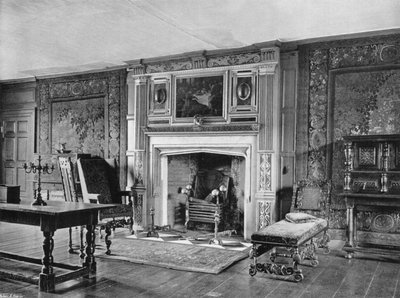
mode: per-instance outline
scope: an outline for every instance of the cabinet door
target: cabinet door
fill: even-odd
[[[32,161],[34,146],[34,114],[33,111],[30,113],[18,113],[14,114],[10,113],[1,115],[2,125],[1,152],[1,175],[0,184],[13,185],[20,185],[21,197],[27,197],[27,192],[30,191],[31,185],[23,167],[23,163]]]

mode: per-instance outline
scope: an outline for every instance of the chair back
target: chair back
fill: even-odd
[[[301,180],[296,183],[293,188],[293,195],[292,199],[291,212],[302,212],[311,214],[318,217],[324,218],[328,218],[329,214],[330,206],[331,189],[331,185],[330,181],[316,181],[305,179],[307,180]]]
[[[115,160],[108,160],[97,158],[95,159],[78,159],[77,163],[79,175],[81,183],[83,198],[85,202],[89,202],[89,194],[98,194],[98,202],[102,204],[121,204],[122,201],[120,196],[115,195],[119,188],[118,184],[119,182],[117,177],[115,177],[116,173],[116,169],[112,167],[116,165]]]
[[[79,198],[78,198],[74,174],[71,158],[66,156],[58,156],[58,162],[60,170],[64,194],[65,201],[70,202],[79,202]]]

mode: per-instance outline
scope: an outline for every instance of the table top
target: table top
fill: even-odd
[[[4,203],[0,203],[0,210],[20,212],[28,213],[32,214],[53,215],[58,215],[62,214],[75,213],[81,211],[88,211],[92,210],[94,211],[103,209],[107,209],[111,208],[116,207],[116,205],[110,204],[101,204],[79,203],[73,202],[53,201],[49,200],[44,202],[46,202],[48,206],[33,206],[30,204],[18,204]]]

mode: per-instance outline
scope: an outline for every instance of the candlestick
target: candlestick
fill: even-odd
[[[54,165],[49,166],[47,163],[43,166],[41,164],[41,157],[39,154],[38,159],[38,164],[36,165],[32,162],[28,163],[30,164],[24,163],[23,168],[24,168],[26,173],[37,173],[38,175],[38,188],[34,190],[34,200],[32,203],[32,205],[46,206],[48,204],[42,199],[41,192],[41,175],[44,174],[51,174],[54,170]]]

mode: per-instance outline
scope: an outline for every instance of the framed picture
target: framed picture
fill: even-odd
[[[257,86],[256,81],[256,72],[252,70],[247,70],[243,71],[237,71],[232,74],[232,93],[231,112],[257,112],[256,97]]]
[[[149,112],[149,116],[161,116],[170,115],[170,79],[163,77],[161,78],[152,78],[150,89]]]
[[[174,119],[179,122],[192,121],[194,117],[205,117],[215,121],[226,119],[227,78],[227,72],[216,72],[198,75],[176,76],[174,82],[174,93],[175,97],[174,104]]]

